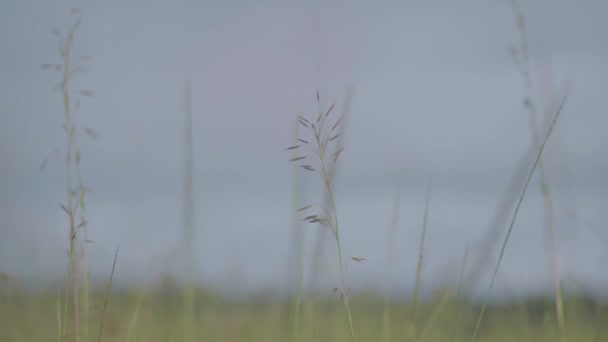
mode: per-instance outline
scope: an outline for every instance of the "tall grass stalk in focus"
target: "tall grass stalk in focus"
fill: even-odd
[[[334,178],[331,171],[337,162],[340,154],[344,151],[344,147],[339,145],[336,140],[342,133],[339,129],[343,116],[339,116],[336,120],[331,121],[331,114],[335,104],[331,106],[327,111],[323,112],[321,108],[319,94],[317,90],[317,101],[319,109],[316,119],[309,120],[301,115],[298,120],[299,124],[308,130],[310,136],[304,136],[297,139],[298,143],[288,148],[290,150],[299,150],[299,154],[289,161],[297,162],[299,167],[307,171],[317,173],[322,180],[329,203],[327,207],[319,207],[319,213],[306,216],[303,220],[312,223],[317,223],[329,229],[335,239],[338,252],[340,274],[342,279],[342,289],[341,297],[347,313],[351,336],[351,340],[355,342],[355,337],[349,301],[349,292],[340,237],[340,231],[333,188]],[[308,205],[299,209],[298,212],[309,211],[315,205]],[[353,260],[360,262],[365,259],[354,257]]]
[[[65,166],[66,170],[66,182],[67,202],[59,204],[69,217],[69,279],[71,284],[66,289],[65,301],[63,305],[63,319],[58,316],[58,321],[63,323],[59,336],[66,336],[69,289],[71,285],[72,292],[74,328],[73,334],[77,342],[81,340],[83,335],[86,339],[89,329],[89,283],[88,256],[85,244],[90,242],[88,237],[85,198],[87,190],[83,179],[81,163],[81,153],[77,138],[78,128],[75,114],[78,110],[80,105],[80,96],[92,96],[92,91],[80,88],[75,95],[72,89],[74,77],[86,71],[84,63],[91,58],[87,56],[76,58],[73,53],[74,37],[82,21],[79,9],[74,8],[69,12],[74,22],[65,35],[53,28],[52,32],[58,40],[58,44],[61,62],[57,63],[44,64],[42,69],[52,69],[61,72],[62,77],[56,88],[61,92],[64,114],[64,121],[62,125],[67,139]],[[95,139],[96,133],[90,129],[85,129],[86,134]],[[80,290],[81,277],[84,281],[82,294]]]

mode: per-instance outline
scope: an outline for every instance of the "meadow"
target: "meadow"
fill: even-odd
[[[197,291],[193,329],[185,331],[187,316],[184,312],[183,297],[180,292],[154,291],[140,292],[133,290],[126,293],[112,293],[111,304],[107,307],[102,341],[351,341],[348,323],[338,296],[322,298],[308,298],[303,304],[297,339],[293,339],[292,302],[267,298],[252,298],[246,301],[235,302],[216,294]],[[419,306],[416,321],[410,326],[412,304],[405,301],[392,300],[387,313],[383,299],[373,295],[360,295],[352,297],[352,309],[357,341],[404,341],[412,328],[416,333],[415,341],[470,341],[480,307],[463,300],[454,299],[442,304],[439,299],[428,301]],[[490,306],[480,329],[478,341],[559,341],[554,306],[551,298],[532,298],[525,301]],[[57,298],[53,295],[33,295],[14,292],[0,296],[0,341],[55,341],[57,333]],[[566,299],[567,315],[564,340],[573,341],[604,341],[608,335],[608,328],[605,323],[608,318],[608,308],[603,302],[581,296],[573,296]],[[102,313],[103,293],[92,297],[91,324],[94,328],[87,341],[97,341]],[[69,326],[67,334],[60,340],[73,341],[77,339],[69,333],[74,328]]]
[[[96,132],[90,129],[81,130],[76,119],[80,99],[92,96],[93,91],[73,87],[73,81],[90,58],[74,56],[72,50],[82,19],[78,10],[72,10],[73,26],[66,33],[55,32],[62,63],[43,65],[43,69],[60,72],[59,88],[65,116],[63,123],[66,142],[65,161],[66,194],[58,209],[66,214],[68,237],[68,276],[61,286],[46,290],[29,292],[18,277],[0,272],[0,342],[37,341],[125,341],[253,341],[417,341],[520,341],[608,341],[608,308],[605,298],[563,289],[552,221],[554,217],[551,190],[545,178],[543,151],[567,102],[567,94],[559,98],[553,112],[540,119],[547,127],[537,127],[538,116],[544,115],[534,100],[524,14],[517,1],[513,1],[519,25],[520,45],[513,54],[524,80],[526,96],[524,108],[531,116],[533,138],[532,163],[523,167],[513,199],[514,207],[498,226],[502,231],[498,243],[499,256],[495,263],[464,272],[465,260],[459,284],[437,291],[433,297],[421,296],[424,275],[425,239],[431,192],[429,185],[419,247],[416,273],[409,275],[416,281],[413,293],[398,298],[377,293],[351,292],[345,262],[366,263],[365,257],[348,257],[342,253],[343,236],[350,234],[347,228],[341,229],[334,190],[341,156],[346,144],[342,139],[348,113],[338,111],[334,104],[324,107],[317,89],[316,94],[317,113],[294,116],[293,135],[292,144],[281,146],[276,158],[291,162],[293,167],[294,258],[293,271],[296,286],[290,292],[291,296],[253,296],[235,299],[223,293],[207,289],[194,279],[195,246],[188,243],[195,234],[192,184],[194,183],[192,113],[190,87],[186,89],[184,117],[183,233],[185,237],[181,255],[188,265],[182,285],[153,288],[113,288],[115,269],[121,265],[120,253],[117,248],[111,275],[101,283],[92,283],[89,273],[87,247],[89,243],[86,176],[82,171],[80,146],[78,138],[87,135],[95,140]],[[549,295],[502,302],[490,302],[494,283],[520,209],[533,175],[539,175],[546,207],[555,286]],[[315,295],[306,290],[303,278],[304,259],[301,233],[303,225],[315,225],[330,232],[328,242],[337,253],[339,286],[329,294]],[[317,181],[323,195],[313,203],[302,202],[297,181],[305,177]],[[489,272],[491,280],[484,297],[474,299],[462,293],[463,287],[481,277],[478,272]],[[390,229],[395,229],[399,215],[394,213]],[[400,262],[389,257],[387,263]]]

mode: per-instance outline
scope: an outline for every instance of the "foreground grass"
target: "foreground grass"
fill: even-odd
[[[246,302],[234,302],[200,292],[194,305],[195,311],[193,329],[186,331],[182,297],[178,292],[171,294],[132,292],[134,293],[113,293],[105,315],[103,341],[279,341],[290,341],[292,333],[289,303],[263,299],[252,299]],[[554,305],[550,300],[536,300],[489,307],[477,338],[481,341],[554,341],[558,339]],[[56,295],[28,295],[21,293],[0,295],[0,341],[56,341]],[[421,333],[415,341],[470,341],[475,325],[479,308],[465,302],[452,301],[437,314],[431,324],[427,324],[437,305],[437,301],[428,301],[417,304],[415,325]],[[390,303],[391,337],[382,338],[384,302],[382,297],[353,295],[352,312],[360,341],[403,341],[407,335],[413,306],[396,300]],[[299,341],[350,341],[351,333],[339,296],[326,298],[308,298],[303,302],[298,335]],[[602,323],[608,321],[608,309],[602,303],[581,298],[571,297],[566,299],[568,317],[565,328],[566,337],[572,341],[608,341],[608,326]],[[90,325],[94,333],[88,334],[90,341],[96,341],[102,315],[104,295],[100,293],[92,297]],[[63,336],[61,341],[74,341],[73,329],[69,326],[67,336]]]

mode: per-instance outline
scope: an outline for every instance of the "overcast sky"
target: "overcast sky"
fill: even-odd
[[[315,116],[317,88],[323,108],[337,102],[336,111],[343,111],[348,88],[353,89],[336,192],[345,256],[367,257],[366,263],[348,265],[353,289],[381,288],[385,283],[389,227],[397,179],[401,182],[400,220],[394,236],[395,253],[390,283],[398,295],[413,285],[427,184],[433,175],[424,269],[428,288],[446,282],[445,269],[458,270],[467,243],[473,255],[481,253],[476,242],[483,239],[508,189],[518,194],[524,184],[508,185],[523,157],[531,168],[533,151],[529,114],[523,105],[524,82],[508,49],[520,43],[515,14],[509,1],[200,1],[77,1],[84,19],[75,37],[75,55],[92,55],[88,73],[79,76],[73,89],[92,89],[95,97],[82,99],[76,122],[82,128],[91,127],[100,134],[95,142],[80,133],[84,179],[91,191],[87,199],[93,276],[107,277],[116,246],[121,245],[115,281],[121,284],[157,284],[163,271],[178,274],[182,252],[183,99],[186,80],[192,83],[194,122],[196,245],[198,278],[208,286],[251,291],[288,288],[289,261],[293,261],[293,183],[289,152],[295,115]],[[60,62],[53,27],[65,33],[75,18],[68,16],[72,1],[4,1],[0,18],[0,271],[26,279],[55,282],[66,274],[67,219],[57,202],[65,202],[65,136],[61,128],[63,117],[61,95],[53,89],[61,75],[41,68],[42,64]],[[568,89],[569,96],[545,153],[545,164],[554,198],[560,260],[564,279],[599,288],[608,282],[605,270],[608,202],[607,112],[608,66],[608,4],[601,1],[525,1],[536,104],[553,116],[556,104]],[[524,201],[497,280],[497,291],[522,293],[550,289],[551,277],[546,248],[545,207],[536,175]],[[328,239],[324,275],[317,285],[329,292],[339,281],[335,245]],[[303,203],[320,202],[322,194],[313,173],[301,176]],[[306,265],[310,268],[318,226],[305,227]],[[502,222],[498,237],[503,238],[509,222]],[[48,157],[50,161],[42,173],[39,166]]]

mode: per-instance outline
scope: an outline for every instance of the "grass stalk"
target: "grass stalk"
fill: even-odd
[[[476,340],[481,322],[486,309],[488,300],[493,286],[509,239],[514,226],[515,220],[519,211],[522,202],[524,198],[531,179],[538,164],[544,148],[559,117],[567,98],[565,96],[557,111],[546,135],[538,151],[538,153],[534,163],[529,173],[523,189],[519,198],[506,235],[503,242],[499,257],[494,270],[489,287],[484,297],[483,303],[475,328],[471,341],[474,342]]]
[[[330,209],[333,214],[335,237],[337,246],[340,270],[342,281],[342,299],[347,312],[349,325],[351,334],[351,341],[355,341],[354,329],[352,319],[349,301],[349,288],[346,277],[345,269],[340,237],[340,232],[339,228],[337,211],[334,197],[332,179],[328,173],[328,170],[325,164],[324,156],[323,152],[319,155],[320,159],[321,169],[321,174],[324,180],[331,206]]]
[[[85,336],[88,336],[89,329],[90,297],[90,278],[88,254],[88,249],[83,244],[82,249],[82,268],[83,282],[82,305],[82,311],[84,312],[83,319],[83,325]],[[79,202],[81,227],[83,231],[85,244],[90,242],[88,234],[85,196],[86,188],[84,184],[81,167],[80,151],[78,150],[75,160],[78,186],[80,190],[80,198]]]
[[[101,320],[98,338],[98,342],[101,342],[104,324],[108,305],[113,278],[115,271],[116,264],[119,250],[119,246],[117,246],[114,257],[112,268],[109,279],[108,285],[106,290],[106,294],[104,300],[104,304],[102,312]]]
[[[66,157],[65,162],[67,202],[61,206],[68,216],[69,220],[69,262],[68,271],[69,279],[63,309],[63,317],[60,335],[66,335],[67,329],[68,298],[71,286],[74,321],[74,333],[77,342],[81,341],[81,336],[87,336],[89,325],[89,287],[88,255],[84,244],[82,244],[78,232],[84,231],[84,243],[89,242],[87,230],[87,221],[85,201],[86,190],[82,173],[81,154],[77,140],[77,130],[76,121],[74,116],[79,107],[80,101],[79,96],[91,96],[92,92],[81,88],[75,96],[72,92],[72,81],[75,76],[87,70],[79,63],[91,57],[83,57],[77,58],[73,56],[74,37],[82,21],[79,8],[72,8],[70,13],[75,19],[71,27],[64,36],[56,29],[51,30],[58,40],[61,62],[56,64],[44,64],[42,69],[53,69],[61,72],[61,80],[57,86],[60,91],[63,105],[64,119],[62,126],[66,135]],[[81,276],[85,282],[82,294],[80,292],[80,286]],[[89,135],[94,135],[93,130],[87,130]]]
[[[564,330],[564,318],[560,271],[556,239],[556,230],[554,220],[554,209],[553,201],[549,187],[542,156],[538,163],[539,172],[541,183],[541,189],[545,205],[547,217],[547,225],[549,230],[550,252],[550,256],[552,263],[554,280],[556,313],[558,332],[562,341],[565,337]],[[517,64],[519,68],[525,83],[526,98],[525,102],[530,114],[530,124],[534,143],[537,147],[540,145],[537,121],[537,107],[534,99],[532,85],[532,78],[528,40],[527,35],[526,17],[518,0],[511,0],[517,19],[518,29],[520,36],[520,54],[521,60],[517,60]]]
[[[410,317],[410,322],[408,336],[408,341],[415,341],[415,323],[418,304],[419,298],[419,294],[421,283],[423,265],[424,251],[424,244],[427,230],[428,216],[430,201],[431,184],[429,182],[425,203],[425,209],[423,219],[423,223],[421,236],[419,250],[418,260],[416,274],[414,293],[414,299],[412,311]]]
[[[317,173],[321,178],[328,201],[328,207],[320,207],[321,213],[307,216],[302,220],[312,223],[317,223],[328,228],[335,238],[338,255],[342,292],[341,296],[348,318],[351,340],[355,342],[355,335],[349,301],[349,289],[346,275],[345,264],[340,236],[340,230],[333,186],[335,166],[340,155],[344,149],[337,140],[342,134],[338,128],[342,120],[342,116],[332,123],[328,122],[328,118],[332,112],[335,103],[325,113],[321,109],[319,92],[317,90],[317,102],[319,106],[319,112],[316,120],[308,120],[300,115],[298,120],[299,124],[307,128],[313,140],[307,140],[303,138],[298,138],[298,144],[291,146],[287,150],[307,150],[306,154],[291,158],[290,162],[297,162],[298,166],[308,171]],[[308,210],[314,205],[307,205],[296,212]],[[363,258],[352,258],[356,261],[363,261]]]

